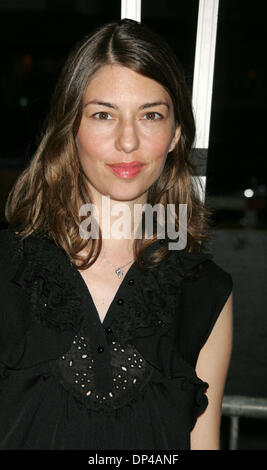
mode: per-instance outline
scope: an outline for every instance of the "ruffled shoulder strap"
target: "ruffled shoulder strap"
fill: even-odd
[[[81,310],[81,295],[77,288],[74,276],[74,271],[70,269],[70,261],[62,248],[56,245],[53,240],[31,235],[24,240],[23,247],[23,257],[15,275],[11,281],[19,286],[27,293],[31,306],[33,317],[40,323],[44,323],[46,326],[64,331],[71,329],[78,332],[82,319]]]
[[[80,327],[82,320],[81,296],[76,284],[73,272],[68,266],[69,260],[65,254],[52,241],[31,235],[22,241],[17,237],[14,229],[0,231],[0,254],[4,254],[0,259],[0,277],[1,281],[0,290],[1,300],[0,319],[1,323],[0,336],[0,367],[26,367],[60,355],[66,348],[74,334]]]
[[[210,253],[200,252],[187,252],[184,250],[180,250],[182,251],[178,251],[179,257],[185,271],[186,272],[190,270],[201,263],[207,260],[212,260],[214,256]]]

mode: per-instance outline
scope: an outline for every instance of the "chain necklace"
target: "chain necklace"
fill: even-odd
[[[133,261],[133,259],[131,260],[127,263],[120,267],[117,267],[112,263],[108,260],[102,256],[100,254],[100,258],[102,259],[114,268],[115,268],[115,272],[120,279],[123,276],[124,272],[123,270],[122,272],[122,268],[123,268],[129,264]]]

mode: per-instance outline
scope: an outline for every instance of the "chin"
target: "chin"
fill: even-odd
[[[139,198],[140,197],[147,191],[145,190],[140,192],[127,191],[115,192],[109,192],[106,196],[110,197],[110,199],[120,202],[123,202],[132,201]]]

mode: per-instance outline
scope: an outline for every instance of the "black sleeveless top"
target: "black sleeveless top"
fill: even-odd
[[[209,385],[196,375],[195,366],[200,350],[205,343],[233,287],[232,277],[214,262],[210,253],[187,253],[183,250],[169,251],[167,256],[157,268],[142,272],[134,262],[125,275],[102,323],[86,284],[75,265],[71,263],[64,250],[51,240],[32,235],[21,242],[12,228],[0,230],[0,291],[1,295],[0,366],[0,449],[51,449],[99,450],[168,449],[175,450],[190,449],[190,434],[198,416],[209,406],[205,392]],[[159,247],[160,240],[145,250],[143,259],[146,264],[151,250]]]

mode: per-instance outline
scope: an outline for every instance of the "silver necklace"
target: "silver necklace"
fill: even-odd
[[[133,259],[131,260],[127,263],[120,267],[117,267],[112,263],[108,260],[102,256],[100,256],[101,258],[102,259],[113,267],[115,268],[115,272],[120,279],[123,276],[124,272],[123,270],[122,272],[122,268],[123,268],[129,264],[133,261]]]

